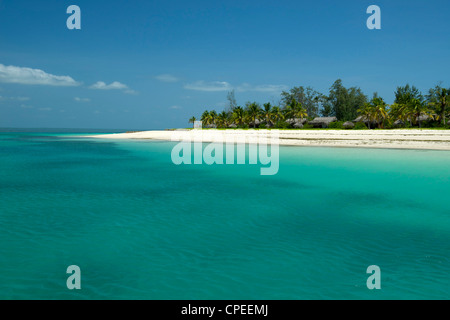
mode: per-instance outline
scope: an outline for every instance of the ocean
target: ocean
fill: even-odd
[[[259,165],[173,165],[170,152],[176,143],[160,141],[121,141],[79,138],[80,133],[2,132],[0,139],[0,299],[289,299],[450,299],[450,152],[440,151],[306,147],[280,147],[279,174],[262,177]],[[81,290],[68,290],[66,267],[78,265],[81,271]],[[371,264],[380,267],[381,289],[369,290],[366,283],[371,274],[366,271]]]

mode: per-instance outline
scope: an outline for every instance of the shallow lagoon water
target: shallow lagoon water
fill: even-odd
[[[169,157],[175,142],[147,141],[111,141],[77,138],[72,135],[33,133],[0,133],[0,298],[5,299],[450,299],[450,211],[448,197],[450,190],[450,152],[438,151],[331,148],[280,147],[280,167],[277,176],[261,176],[259,165],[174,165]],[[82,290],[69,291],[66,286],[66,267],[78,264],[82,274]],[[366,268],[377,264],[381,269],[381,290],[368,290]]]

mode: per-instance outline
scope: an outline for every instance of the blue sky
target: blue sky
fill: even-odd
[[[345,86],[359,86],[369,97],[376,91],[391,104],[395,87],[409,83],[415,85],[424,92],[442,80],[444,86],[450,87],[449,71],[450,43],[449,0],[409,1],[378,0],[306,1],[233,1],[158,1],[48,0],[44,1],[0,0],[0,127],[94,128],[157,129],[189,126],[187,121],[192,115],[199,116],[206,109],[222,110],[225,106],[227,92],[234,88],[238,104],[244,105],[246,101],[278,102],[280,92],[295,86],[310,86],[325,94],[336,79],[341,78]],[[382,30],[368,30],[366,8],[373,3],[381,8]],[[67,30],[67,7],[73,3],[81,8],[81,30]]]

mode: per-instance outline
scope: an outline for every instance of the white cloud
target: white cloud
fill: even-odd
[[[284,85],[259,85],[255,86],[247,83],[244,83],[238,86],[234,86],[227,82],[216,81],[212,82],[198,81],[196,82],[184,85],[184,88],[189,90],[204,91],[209,92],[230,91],[234,89],[239,92],[246,92],[251,91],[262,92],[266,92],[277,93],[288,89],[288,87]]]
[[[106,90],[121,90],[128,89],[128,86],[119,82],[115,81],[108,85],[104,82],[100,81],[98,81],[90,87],[91,89]]]
[[[204,91],[208,92],[229,91],[233,89],[233,87],[227,82],[216,81],[212,82],[198,81],[193,83],[187,84],[183,87],[189,90]]]
[[[171,106],[170,109],[182,109],[182,107],[175,105],[173,106]]]
[[[83,98],[75,97],[74,100],[78,102],[89,102],[92,101],[88,98]]]
[[[12,83],[32,85],[39,85],[62,86],[77,86],[82,85],[69,76],[62,76],[54,75],[47,73],[42,70],[23,67],[11,66],[6,66],[0,63],[0,82],[8,83]]]
[[[90,89],[103,90],[121,90],[124,92],[128,94],[137,94],[137,92],[131,89],[125,84],[115,81],[110,84],[106,84],[106,83],[102,81],[99,81],[94,84],[90,86]]]
[[[11,99],[19,101],[28,101],[31,99],[28,97],[12,97]]]
[[[28,101],[31,99],[28,97],[4,97],[0,96],[0,101],[3,100],[7,100],[18,101],[22,102],[24,101]]]
[[[155,77],[156,79],[162,82],[170,82],[168,83],[178,82],[179,80],[180,79],[172,75],[168,74],[162,74]]]

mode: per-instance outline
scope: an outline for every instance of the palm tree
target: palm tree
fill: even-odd
[[[290,103],[285,106],[283,110],[283,112],[285,119],[293,118],[294,116],[294,109],[297,102],[296,101],[294,98],[292,98]]]
[[[306,117],[308,116],[306,109],[304,108],[303,107],[301,103],[297,103],[293,109],[293,117],[296,118],[300,118],[302,120]]]
[[[260,107],[257,103],[253,102],[248,106],[248,110],[247,110],[249,117],[252,119],[253,123],[255,129],[256,127],[256,121],[257,117],[259,117],[261,113],[261,111]]]
[[[450,89],[448,90],[444,88],[443,88],[440,93],[439,95],[440,111],[440,117],[443,121],[443,124],[446,125],[446,116],[447,110],[450,105]]]
[[[287,118],[291,118],[293,119],[298,118],[302,119],[308,116],[307,111],[300,102],[299,102],[294,99],[292,99],[290,103],[285,107],[285,114]]]
[[[383,128],[384,126],[384,122],[388,116],[387,105],[382,98],[377,97],[372,99],[371,104],[373,112],[373,118],[378,124],[379,128]]]
[[[395,121],[400,120],[404,123],[406,123],[411,117],[411,116],[406,105],[398,103],[395,103],[390,106],[389,115],[389,116],[395,123]]]
[[[275,123],[277,123],[281,120],[283,119],[283,114],[281,109],[277,106],[273,106],[272,109],[271,114],[271,118],[274,119]]]
[[[432,115],[430,111],[426,105],[421,100],[414,98],[415,99],[411,99],[411,100],[407,105],[413,118],[417,119],[419,126],[420,129],[421,127],[421,116],[423,115],[427,115],[431,117],[432,117]]]
[[[210,114],[208,110],[205,110],[202,115],[201,118],[201,120],[204,126],[206,126],[210,124],[211,123],[211,119]]]
[[[228,113],[226,111],[222,111],[217,117],[217,122],[220,127],[228,127],[229,123],[228,118]]]
[[[210,114],[210,118],[211,122],[210,124],[214,127],[216,127],[217,115],[217,114],[215,110],[211,110],[209,114]]]
[[[194,128],[194,124],[196,120],[195,116],[194,116],[189,119],[189,123],[192,123]]]
[[[245,112],[243,108],[239,106],[233,109],[232,118],[234,123],[239,126],[243,124],[245,117]]]
[[[271,119],[272,113],[272,107],[270,103],[271,102],[263,104],[264,108],[262,111],[262,116],[264,117],[266,124],[270,124],[269,123]]]
[[[384,101],[384,100],[376,95],[375,94],[371,101],[364,104],[362,108],[358,109],[357,111],[368,123],[369,130],[372,121],[376,122],[379,128],[383,128],[385,120],[389,117],[388,109],[388,105]]]
[[[356,111],[368,122],[368,128],[371,129],[370,125],[372,120],[374,117],[375,111],[371,103],[365,103],[363,106]]]
[[[430,94],[433,90],[434,92],[436,97],[436,101],[431,102],[430,105],[435,107],[439,115],[439,120],[443,121],[443,125],[447,124],[446,123],[446,116],[447,110],[450,104],[450,89],[448,90],[439,86],[435,89],[434,89],[430,90]]]

